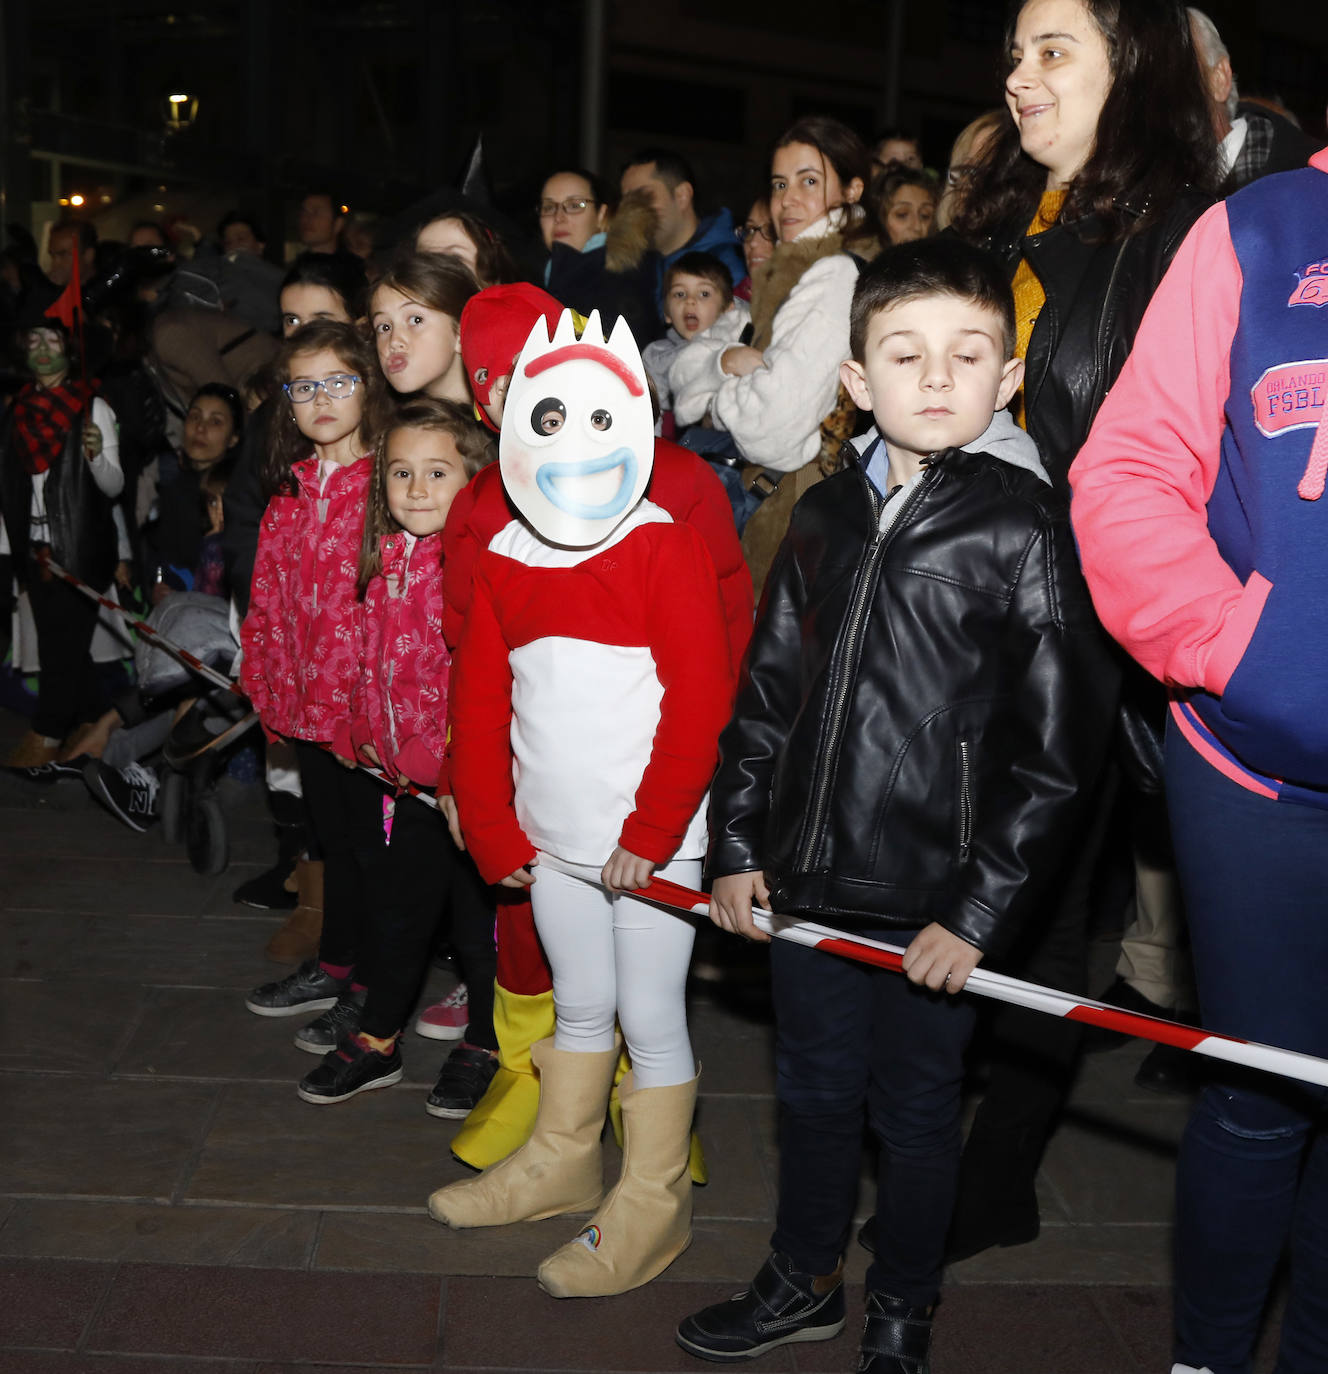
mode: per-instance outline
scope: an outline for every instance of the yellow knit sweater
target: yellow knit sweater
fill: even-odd
[[[1021,259],[1012,282],[1016,324],[1016,355],[1025,360],[1035,323],[1046,299],[1041,281],[1026,259]],[[1028,237],[1040,234],[1054,225],[1058,219],[1067,194],[1066,190],[1044,191],[1027,232]],[[1021,426],[1026,427],[1022,387],[1012,406],[1012,410]]]

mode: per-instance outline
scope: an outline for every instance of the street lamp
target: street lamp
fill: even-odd
[[[197,117],[198,105],[198,97],[176,90],[167,95],[163,103],[163,110],[167,131],[171,133],[177,133],[189,128]]]

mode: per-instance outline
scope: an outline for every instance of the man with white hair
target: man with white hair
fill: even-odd
[[[1202,11],[1191,5],[1188,9],[1192,33],[1210,103],[1223,177],[1220,193],[1228,195],[1260,177],[1305,166],[1317,147],[1295,124],[1261,104],[1240,100],[1229,52],[1212,20]]]

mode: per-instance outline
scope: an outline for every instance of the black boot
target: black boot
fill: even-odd
[[[931,1309],[925,1306],[911,1307],[905,1300],[876,1292],[868,1292],[858,1374],[928,1374],[930,1341],[932,1328]]]
[[[265,910],[293,910],[299,901],[293,877],[297,861],[304,852],[308,838],[306,825],[302,822],[298,824],[276,824],[274,828],[277,840],[278,858],[272,867],[238,886],[233,893],[233,902]]]
[[[945,1258],[947,1265],[970,1257],[995,1246],[1008,1247],[1035,1241],[1040,1231],[1040,1219],[1035,1180],[1040,1152],[1038,1134],[1030,1129],[1006,1128],[981,1129],[975,1126],[965,1145],[961,1159],[955,1208],[947,1241]]]

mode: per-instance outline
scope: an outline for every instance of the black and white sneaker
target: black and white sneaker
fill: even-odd
[[[331,1104],[344,1101],[364,1091],[388,1087],[400,1081],[404,1071],[401,1052],[395,1042],[389,1055],[363,1047],[353,1036],[348,1036],[337,1048],[327,1054],[322,1063],[310,1072],[298,1085],[297,1092],[302,1100],[317,1105]]]
[[[713,1362],[729,1363],[756,1358],[784,1344],[833,1340],[845,1326],[845,1301],[842,1279],[842,1263],[836,1273],[819,1278],[795,1270],[789,1257],[773,1251],[748,1288],[726,1301],[714,1304],[683,1319],[675,1333],[676,1342],[688,1353]]]
[[[328,1010],[297,1032],[294,1038],[296,1047],[307,1052],[322,1055],[334,1050],[358,1031],[367,995],[367,990],[354,991],[346,989]]]
[[[253,990],[246,999],[245,1006],[256,1014],[269,1017],[282,1017],[304,1014],[334,1007],[342,993],[349,987],[349,979],[337,979],[323,970],[315,958],[304,962],[293,972],[281,979],[261,985]],[[320,1052],[336,1047],[334,1041]]]
[[[141,834],[157,821],[159,781],[155,771],[133,762],[120,771],[97,759],[90,759],[83,764],[81,774],[92,796],[125,825]]]

